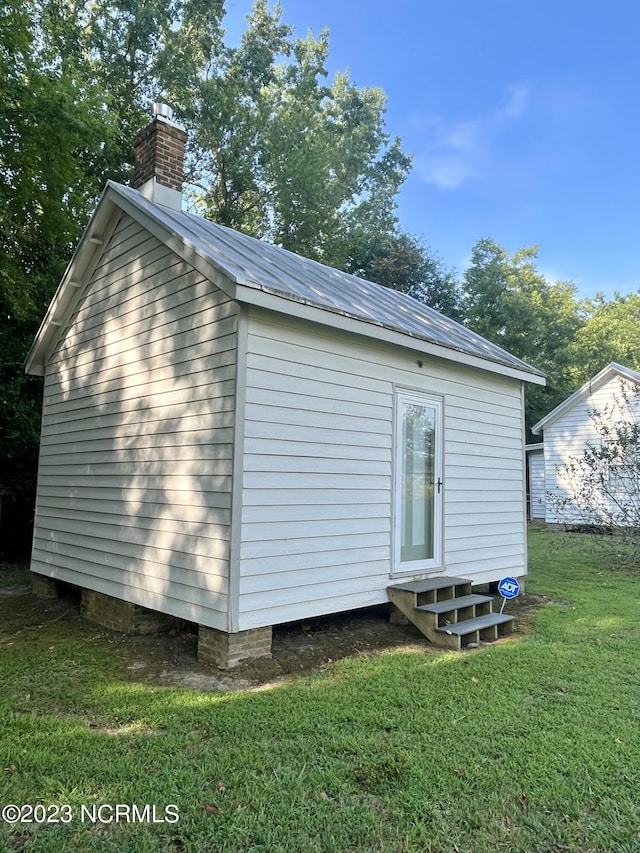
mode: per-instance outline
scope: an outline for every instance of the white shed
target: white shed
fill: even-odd
[[[109,183],[52,302],[27,359],[27,371],[46,377],[32,566],[37,582],[64,581],[82,587],[85,614],[115,628],[152,610],[199,624],[201,658],[222,661],[268,652],[273,624],[383,603],[391,582],[455,573],[479,583],[526,574],[524,383],[545,383],[541,372],[413,299],[181,211],[177,186],[159,187],[154,176],[137,189]],[[127,613],[117,612],[116,602],[126,602]]]
[[[545,491],[547,495],[564,497],[571,495],[571,490],[561,475],[561,471],[568,462],[580,458],[588,444],[600,445],[604,437],[598,433],[592,417],[593,412],[606,413],[613,423],[628,414],[622,400],[629,390],[640,387],[640,373],[616,363],[612,362],[532,427],[533,434],[544,434],[544,471]],[[590,524],[592,519],[575,508],[562,510],[554,500],[546,500],[545,518],[548,525],[571,524]],[[631,412],[633,417],[638,416],[638,401],[635,397],[632,401]]]
[[[529,513],[529,519],[533,521],[544,520],[546,511],[545,506],[545,482],[544,443],[526,444],[528,497]]]

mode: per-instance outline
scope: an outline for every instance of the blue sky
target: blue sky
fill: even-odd
[[[581,296],[635,292],[640,286],[640,241],[638,233],[640,198],[640,5],[630,0],[538,0],[526,3],[509,0],[282,0],[284,19],[301,35],[327,27],[330,32],[330,72],[349,70],[351,79],[360,86],[380,86],[388,96],[387,128],[414,157],[412,173],[400,192],[398,212],[402,228],[423,238],[448,266],[463,271],[475,241],[488,236],[511,251],[537,242],[540,246],[538,268],[551,280],[573,280]],[[231,38],[244,27],[243,18],[251,9],[251,0],[228,0],[226,25]]]

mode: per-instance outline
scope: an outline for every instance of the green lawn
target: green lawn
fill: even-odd
[[[80,623],[43,622],[39,605],[23,611],[28,598],[0,598],[0,804],[71,805],[73,820],[67,824],[0,824],[0,851],[158,851],[263,851],[267,853],[321,851],[444,851],[448,853],[640,851],[640,576],[607,571],[578,549],[579,537],[567,540],[536,531],[531,533],[528,590],[552,599],[537,615],[529,635],[467,653],[424,654],[417,647],[343,660],[270,689],[222,694],[158,686],[140,679],[129,668],[132,647]],[[180,819],[173,823],[93,823],[81,805],[155,804],[158,819],[167,805],[176,805]]]

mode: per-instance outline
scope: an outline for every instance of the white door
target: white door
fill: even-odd
[[[440,569],[442,560],[442,502],[443,498],[442,465],[442,399],[410,392],[398,392],[396,409],[395,534],[395,549],[394,572],[399,573],[415,573]]]

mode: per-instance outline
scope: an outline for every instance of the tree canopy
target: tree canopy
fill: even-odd
[[[536,268],[538,246],[523,247],[512,255],[490,239],[480,239],[472,250],[471,262],[463,277],[462,309],[466,325],[547,374],[547,388],[534,387],[527,389],[527,425],[531,425],[562,401],[575,387],[575,379],[572,375],[571,345],[584,320],[584,305],[576,298],[577,290],[571,282],[549,282]]]
[[[613,361],[636,370],[640,370],[640,293],[636,292],[625,296],[616,293],[609,302],[600,296],[585,303],[586,321],[576,333],[570,352],[574,384],[579,386],[609,363]]]

